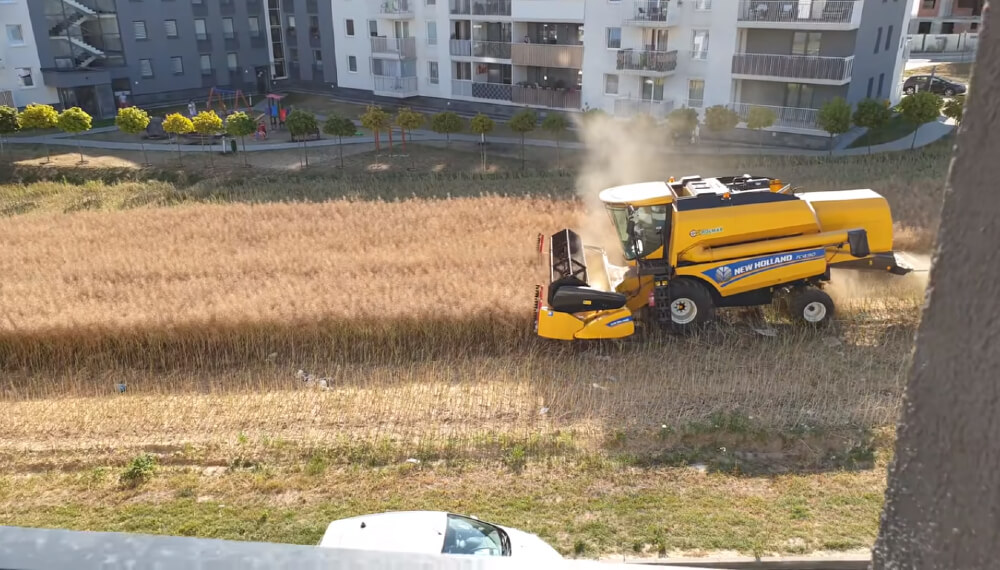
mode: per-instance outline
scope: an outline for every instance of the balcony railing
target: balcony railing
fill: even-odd
[[[487,41],[460,39],[456,40],[450,40],[450,55],[457,56],[502,59],[511,59],[511,42]]]
[[[457,15],[494,16],[511,16],[511,0],[451,0],[450,7],[450,14]]]
[[[674,9],[667,0],[633,0],[629,8],[629,12],[625,19],[626,24],[635,26],[652,27],[667,27],[676,25],[678,19]]]
[[[669,73],[675,71],[677,64],[677,51],[641,51],[629,49],[622,49],[617,52],[617,59],[616,66],[617,70],[622,70],[660,73]]]
[[[577,90],[565,90],[538,88],[516,85],[512,88],[512,102],[518,104],[565,109],[581,109],[581,92]]]
[[[417,92],[417,77],[407,77],[387,76],[373,75],[373,86],[375,92],[396,96],[404,96],[415,95]]]
[[[413,0],[378,0],[378,13],[385,17],[392,18],[406,19],[413,17]]]
[[[760,107],[771,110],[774,114],[776,119],[774,125],[778,127],[809,129],[818,129],[817,122],[819,109],[786,107],[763,105],[759,105],[751,103],[732,103],[730,106],[740,117],[742,121],[746,121],[752,108],[756,107]]]
[[[517,43],[512,45],[512,63],[516,65],[526,65],[544,67],[578,69],[582,69],[583,57],[583,45],[578,45]]]
[[[667,116],[674,108],[674,102],[670,100],[638,99],[623,98],[615,100],[614,113],[617,116],[622,116],[629,117],[642,114],[648,115],[659,120]]]
[[[852,73],[854,57],[827,57],[815,56],[738,53],[733,55],[732,74],[737,75],[789,79],[797,79],[841,83],[849,81]]]
[[[472,97],[479,99],[511,101],[512,95],[512,85],[495,83],[479,82],[468,80],[452,80],[452,96]]]
[[[372,54],[393,54],[402,58],[412,58],[416,57],[416,39],[412,37],[404,38],[370,37],[371,47]]]
[[[793,24],[856,24],[860,22],[860,13],[862,9],[862,0],[827,0],[822,2],[810,0],[791,1],[787,0],[741,0],[739,5],[738,22],[751,22]]]

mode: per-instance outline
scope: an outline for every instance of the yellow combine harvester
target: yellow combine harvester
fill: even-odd
[[[634,333],[637,319],[672,331],[686,332],[713,319],[717,308],[778,304],[793,320],[814,325],[829,322],[834,312],[834,302],[821,286],[830,279],[830,268],[874,269],[902,275],[912,270],[900,264],[893,252],[893,223],[888,203],[880,194],[868,189],[793,194],[791,187],[774,178],[743,176],[708,178],[693,176],[665,182],[644,182],[605,189],[600,195],[623,247],[627,267],[613,267],[602,249],[585,245],[576,233],[567,229],[550,236],[549,247],[550,282],[544,300],[539,287],[535,325],[538,336],[561,340],[626,338]],[[609,290],[597,289],[588,283],[587,250],[601,254]]]

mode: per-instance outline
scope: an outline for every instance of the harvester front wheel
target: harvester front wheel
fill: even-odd
[[[684,333],[689,332],[714,319],[715,313],[715,308],[711,295],[705,286],[696,281],[688,279],[674,279],[667,286],[658,288],[656,298],[658,320],[662,328],[670,331]]]
[[[826,292],[814,287],[806,287],[794,291],[788,300],[788,307],[791,318],[795,321],[812,326],[819,326],[827,324],[832,320],[834,312],[834,304],[832,299]]]

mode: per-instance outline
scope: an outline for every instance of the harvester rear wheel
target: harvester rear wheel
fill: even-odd
[[[822,326],[831,322],[834,314],[834,304],[832,299],[826,292],[814,287],[805,287],[793,291],[788,301],[789,314],[793,321],[812,326]]]
[[[715,308],[711,295],[706,287],[697,281],[686,279],[674,279],[666,286],[657,288],[655,296],[657,319],[661,327],[668,331],[682,333],[690,332],[704,324],[713,320],[715,315]]]

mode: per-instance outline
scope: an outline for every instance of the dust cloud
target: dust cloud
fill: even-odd
[[[878,299],[882,300],[893,299],[902,300],[922,298],[925,294],[931,263],[931,256],[927,254],[897,252],[898,263],[913,268],[912,272],[903,276],[894,275],[886,272],[864,270],[832,269],[830,283],[824,288],[838,304],[855,304]]]

